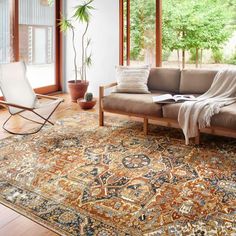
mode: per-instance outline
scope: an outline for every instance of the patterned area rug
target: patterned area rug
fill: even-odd
[[[145,137],[142,132],[142,127],[141,123],[108,118],[106,122],[106,127],[99,128],[96,114],[83,113],[75,117],[65,119],[59,122],[53,127],[47,127],[41,132],[35,135],[22,137],[15,136],[0,142],[0,202],[41,224],[63,235],[97,235],[101,236],[124,235],[230,235],[236,235],[236,139],[228,139],[205,136],[204,145],[196,146],[185,146],[181,131],[154,126],[150,126],[151,134]]]

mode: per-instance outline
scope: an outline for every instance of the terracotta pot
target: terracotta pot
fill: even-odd
[[[76,82],[73,80],[69,81],[68,82],[68,86],[72,102],[76,102],[79,98],[84,98],[84,96],[87,90],[89,83],[88,81],[84,82],[86,81],[77,80],[77,82]]]
[[[96,100],[88,101],[87,101],[84,99],[78,99],[78,101],[77,101],[82,109],[88,110],[86,109],[92,109],[96,104]]]

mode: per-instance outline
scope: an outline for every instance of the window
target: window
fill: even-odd
[[[121,64],[128,65],[149,64],[153,66],[160,63],[157,60],[157,52],[160,46],[157,42],[156,38],[156,34],[161,32],[158,32],[158,26],[159,24],[157,20],[158,12],[159,1],[155,0],[125,0],[120,2],[122,14],[121,31],[121,40],[123,40],[121,44],[122,49],[122,57]]]
[[[208,68],[231,67],[236,67],[236,4],[235,0],[228,0],[224,1],[216,0],[167,0],[163,1],[159,0],[120,0],[121,30],[120,59],[120,63],[125,65],[142,64],[148,64],[167,67],[192,68]]]
[[[60,16],[61,5],[61,1],[45,0],[47,1],[37,0],[0,0],[0,34],[0,63],[7,63],[13,61],[24,61],[27,65],[27,75],[32,87],[38,91],[36,92],[45,93],[54,92],[60,90],[60,62],[60,33],[58,27],[55,27]]]
[[[34,88],[47,86],[55,84],[55,55],[54,57],[55,47],[55,7],[54,3],[45,5],[48,2],[36,0],[31,1],[23,0],[19,0],[19,52],[20,60],[27,62],[27,69],[28,77],[31,83]]]

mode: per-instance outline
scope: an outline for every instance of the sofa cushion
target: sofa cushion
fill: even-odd
[[[116,92],[123,93],[150,93],[148,90],[147,83],[150,71],[150,67],[148,66],[139,66],[135,67],[131,66],[118,66],[116,67],[116,71],[117,83]]]
[[[197,93],[202,94],[206,92],[210,87],[212,83],[214,78],[218,71],[216,70],[195,69],[194,69],[184,69],[186,70],[182,70],[181,74],[180,85],[180,90],[179,88],[180,93],[186,94],[187,93]]]
[[[159,90],[166,91],[170,92],[177,93],[179,92],[180,76],[180,69],[172,68],[152,68],[149,75],[148,82],[148,86],[149,90]]]
[[[211,125],[214,126],[226,128],[235,129],[236,131],[236,103],[231,104],[231,105],[221,108],[220,113],[217,114],[212,117],[211,121]],[[177,103],[173,104],[167,104],[162,107],[163,115],[163,117],[177,120],[178,118],[178,114],[181,104],[182,103]]]
[[[136,114],[144,115],[148,115],[156,117],[162,117],[162,108],[160,104],[153,103],[152,96],[156,96],[165,93],[163,92],[158,92],[160,91],[149,94],[139,94],[117,93],[113,93],[109,95],[104,97],[102,103],[103,109],[108,110],[112,110],[129,113]]]
[[[224,106],[226,107],[221,108],[220,113],[217,114],[212,117],[211,124],[213,126],[218,126],[231,129],[235,129],[236,131],[236,103],[234,103],[228,106]]]

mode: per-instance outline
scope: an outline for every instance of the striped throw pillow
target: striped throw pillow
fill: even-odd
[[[117,66],[116,69],[117,84],[118,84],[116,88],[116,92],[121,93],[150,93],[147,86],[148,79],[150,71],[150,67],[148,66],[141,66],[137,67],[129,66]]]

